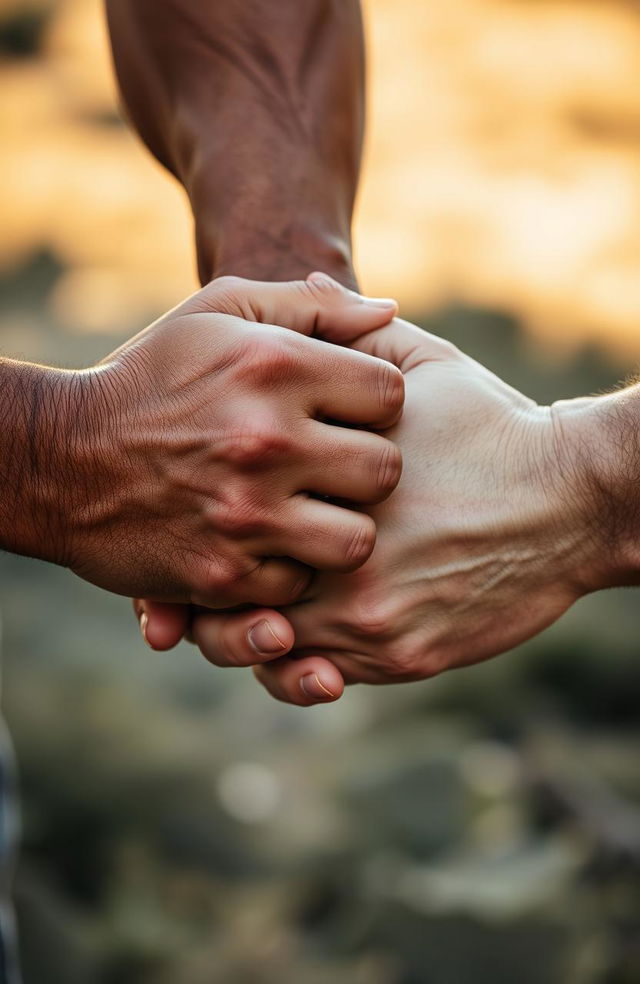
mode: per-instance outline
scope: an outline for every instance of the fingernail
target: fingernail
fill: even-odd
[[[248,640],[253,649],[260,655],[267,655],[276,653],[286,649],[286,644],[276,634],[267,620],[261,620],[253,626],[248,632]]]
[[[308,697],[317,700],[335,699],[336,695],[329,690],[321,681],[317,673],[305,675],[300,681],[300,686],[303,693]]]
[[[376,298],[362,297],[363,302],[369,306],[388,309],[396,309],[398,306],[396,300],[389,298]]]
[[[149,641],[147,637],[148,615],[145,611],[140,615],[139,622],[140,628],[142,636],[146,644],[151,647]]]

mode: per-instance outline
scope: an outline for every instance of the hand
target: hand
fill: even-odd
[[[531,637],[557,619],[579,596],[601,585],[597,568],[598,545],[585,496],[585,474],[573,442],[568,441],[564,409],[538,406],[446,342],[399,321],[357,340],[358,349],[394,362],[405,374],[406,400],[403,418],[390,434],[402,450],[405,471],[390,501],[370,511],[378,526],[377,546],[369,561],[354,574],[319,576],[313,586],[313,599],[282,610],[295,633],[295,655],[256,667],[255,674],[273,696],[302,706],[339,697],[345,682],[382,683],[417,680],[500,653]],[[239,645],[237,615],[199,615],[191,630],[204,655],[213,662],[224,662]]]
[[[115,352],[94,371],[92,412],[96,432],[84,470],[74,476],[80,492],[69,548],[68,565],[85,579],[118,593],[217,607],[249,603],[276,605],[293,601],[309,582],[309,568],[353,570],[368,558],[376,539],[372,518],[312,497],[320,495],[367,505],[388,496],[399,479],[401,460],[395,445],[376,434],[335,425],[334,421],[383,429],[398,419],[403,401],[402,377],[398,370],[374,358],[303,336],[334,323],[359,333],[386,322],[394,312],[393,302],[367,301],[320,277],[308,283],[258,284],[227,277],[214,282]]]

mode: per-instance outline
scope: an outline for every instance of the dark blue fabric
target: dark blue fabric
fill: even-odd
[[[0,984],[20,984],[21,979],[18,966],[16,934],[11,895],[12,878],[19,824],[17,799],[15,766],[12,747],[6,728],[0,717]]]

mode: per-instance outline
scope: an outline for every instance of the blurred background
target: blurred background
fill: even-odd
[[[163,655],[144,648],[127,604],[47,565],[3,555],[0,560],[4,671],[3,702],[20,761],[24,838],[16,889],[26,984],[548,984],[637,984],[640,978],[639,594],[620,590],[588,598],[536,641],[493,662],[409,687],[352,690],[336,705],[307,711],[277,705],[244,672],[216,671],[187,646]],[[544,401],[601,390],[637,369],[640,346],[640,4],[633,0],[368,0],[365,5],[370,48],[370,124],[356,245],[365,289],[399,297],[406,315],[456,342],[528,394]],[[102,15],[98,0],[0,0],[0,350],[6,355],[70,366],[88,365],[196,287],[190,223],[182,193],[139,146],[118,113]]]

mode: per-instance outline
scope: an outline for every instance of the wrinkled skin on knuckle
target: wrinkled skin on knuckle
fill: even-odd
[[[344,544],[342,571],[346,572],[355,571],[365,563],[373,551],[376,539],[376,529],[373,523],[361,522],[349,532]]]
[[[296,603],[301,599],[312,580],[312,574],[310,573],[301,578],[285,592],[285,597],[283,601],[278,603],[283,606]]]
[[[330,302],[337,303],[344,302],[349,296],[341,285],[331,280],[323,278],[319,278],[306,282],[300,282],[304,288],[306,296],[314,298],[324,304]]]
[[[274,600],[272,604],[280,606],[284,606],[296,603],[308,588],[313,576],[313,572],[301,570],[298,574],[283,578],[274,590]]]
[[[230,539],[237,540],[263,536],[273,531],[274,525],[270,510],[266,508],[262,491],[253,484],[241,482],[235,482],[224,489],[219,497],[207,505],[205,513],[205,524],[219,535]]]
[[[403,406],[404,398],[404,383],[402,373],[396,368],[385,363],[381,363],[377,368],[377,373],[376,382],[380,405],[385,410],[391,412],[399,412]]]
[[[402,456],[397,446],[388,441],[380,456],[377,466],[377,485],[383,498],[387,498],[397,486],[400,480],[402,469]]]
[[[271,532],[272,524],[263,509],[256,504],[252,496],[221,507],[218,522],[219,530],[234,539],[245,539],[264,536]]]

